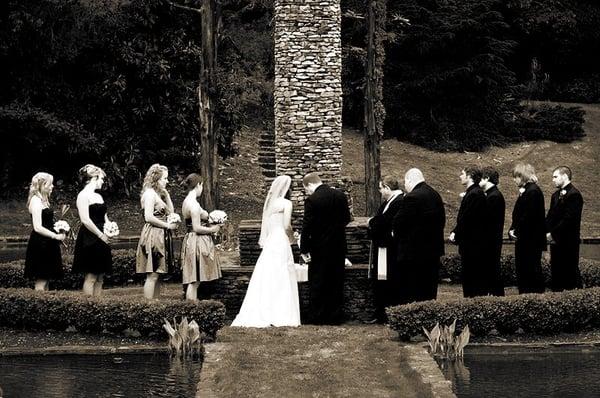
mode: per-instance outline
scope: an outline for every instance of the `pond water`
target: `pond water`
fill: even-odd
[[[85,355],[10,356],[0,357],[0,386],[4,392],[4,398],[23,397],[75,398],[82,397],[125,397],[129,398],[146,397],[194,397],[201,370],[201,362],[196,360],[183,362],[179,360],[171,360],[168,355],[159,354]]]
[[[588,352],[533,352],[501,353],[490,347],[489,352],[465,353],[464,362],[438,362],[446,378],[452,382],[453,389],[458,398],[505,397],[509,398],[546,397],[575,398],[600,397],[600,351]]]

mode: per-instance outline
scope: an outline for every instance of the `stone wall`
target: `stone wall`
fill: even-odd
[[[274,143],[276,175],[288,174],[292,177],[292,199],[294,203],[294,219],[298,219],[303,213],[304,192],[302,188],[302,177],[309,172],[318,171],[325,182],[334,185],[343,185],[341,178],[342,154],[342,97],[341,74],[342,63],[341,48],[341,15],[340,0],[275,0],[275,77],[274,81],[275,129]]]
[[[348,249],[347,257],[353,264],[367,264],[369,260],[370,242],[367,236],[367,217],[356,217],[346,228],[347,247]],[[240,223],[239,230],[239,240],[240,262],[241,266],[254,266],[262,249],[257,245],[260,233],[260,220],[244,220]],[[292,246],[297,263],[299,256],[299,250],[296,244]]]
[[[254,267],[229,267],[222,269],[223,277],[218,280],[201,284],[198,291],[200,299],[214,299],[223,302],[226,307],[226,318],[230,323],[239,311]],[[372,281],[367,278],[367,266],[354,266],[346,269],[345,280],[345,300],[344,311],[347,321],[369,322],[375,318],[374,299],[372,285]],[[307,319],[308,297],[308,283],[299,283],[300,302],[302,319]]]

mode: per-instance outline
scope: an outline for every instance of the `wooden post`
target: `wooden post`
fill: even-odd
[[[219,205],[219,174],[217,148],[217,134],[214,123],[214,116],[216,100],[215,96],[216,90],[216,68],[218,32],[220,25],[220,10],[217,0],[203,0],[201,11],[201,23],[202,35],[201,39],[202,51],[198,92],[199,106],[200,136],[200,156],[199,165],[204,184],[202,203],[205,209],[210,210],[216,209]]]
[[[381,178],[380,161],[380,140],[383,133],[383,120],[385,113],[382,102],[382,73],[384,53],[380,27],[385,19],[385,14],[384,0],[369,0],[367,22],[368,26],[365,92],[364,115],[364,150],[365,174],[366,216],[374,215],[380,204],[380,194],[378,190],[378,185]]]

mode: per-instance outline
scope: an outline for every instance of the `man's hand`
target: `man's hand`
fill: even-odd
[[[345,267],[352,267],[353,264],[352,264],[348,258],[345,258]]]
[[[554,240],[550,232],[549,231],[546,235],[547,241],[549,243],[554,243]]]
[[[515,232],[514,228],[513,230],[509,230],[509,232],[508,233],[510,238],[514,240],[517,240],[517,237],[515,233]]]

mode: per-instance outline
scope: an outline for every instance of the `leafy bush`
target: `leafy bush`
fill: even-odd
[[[579,107],[548,106],[544,104],[537,107],[526,107],[517,120],[513,140],[548,140],[562,143],[569,142],[584,137],[585,133],[583,127],[585,111]]]
[[[113,333],[121,333],[127,329],[138,331],[141,335],[160,338],[166,337],[163,332],[164,318],[185,317],[196,321],[201,332],[205,333],[208,338],[213,339],[220,328],[224,326],[225,308],[219,301],[206,300],[195,303],[178,300],[163,300],[152,302],[139,299],[120,297],[108,297],[90,298],[79,293],[63,291],[40,292],[29,289],[12,289],[0,288],[0,324],[7,327],[31,330],[64,330],[73,326],[77,331],[93,334],[97,334],[106,331]]]
[[[422,328],[430,328],[437,323],[448,324],[457,319],[457,327],[461,328],[468,325],[473,334],[481,336],[495,330],[502,334],[513,334],[519,329],[531,334],[555,334],[565,332],[573,332],[600,327],[600,288],[590,288],[554,293],[530,294],[502,297],[482,297],[444,301],[432,301],[420,302],[386,308],[390,327],[399,333],[401,338],[406,339],[421,333]]]
[[[113,262],[113,267],[112,272],[104,276],[104,286],[109,287],[143,283],[145,275],[136,273],[135,264],[136,259],[135,254],[135,250],[131,249],[112,250]],[[24,260],[19,260],[6,263],[0,265],[0,287],[13,288],[33,286],[33,281],[24,278],[23,274],[24,268]],[[84,274],[71,272],[72,256],[65,256],[63,259],[64,273],[64,278],[51,281],[51,287],[55,289],[70,290],[74,290],[81,289],[83,285]],[[181,269],[176,263],[173,272],[168,275],[169,281],[181,282]]]
[[[197,166],[199,128],[197,91],[201,58],[201,27],[197,14],[176,8],[161,0],[95,2],[64,0],[7,0],[0,15],[0,60],[6,76],[0,82],[0,138],[4,144],[0,149],[0,165],[5,172],[0,177],[0,188],[15,188],[29,180],[34,172],[43,169],[68,182],[73,181],[77,170],[85,163],[97,163],[107,171],[109,190],[129,195],[137,191],[146,168],[157,161],[177,169],[191,170]],[[246,57],[258,65],[261,58],[241,52],[235,42],[229,41],[220,48],[220,61],[217,73],[215,115],[220,155],[227,156],[234,152],[233,138],[241,126],[243,109],[251,99],[238,94],[261,86],[238,77],[243,73],[250,75],[254,65],[238,68]],[[250,18],[226,29],[248,32],[254,21]],[[230,11],[247,6],[236,1],[226,2],[223,8],[226,21]],[[264,31],[258,45],[253,43],[251,48],[270,47],[268,31]],[[266,11],[262,18],[264,28],[270,22]]]
[[[451,283],[461,283],[461,260],[459,255],[455,254],[442,257],[440,270],[439,274],[441,279],[449,279]],[[585,287],[593,287],[600,286],[600,261],[590,259],[580,258],[579,266],[583,283]],[[516,286],[516,275],[514,255],[503,255],[501,258],[501,273],[504,286]],[[546,286],[550,288],[551,272],[549,262],[542,258],[542,270]]]

